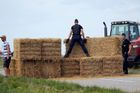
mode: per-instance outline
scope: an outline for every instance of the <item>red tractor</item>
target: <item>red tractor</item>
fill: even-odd
[[[129,39],[131,42],[132,46],[132,50],[131,54],[128,59],[129,65],[129,67],[137,66],[140,65],[140,23],[131,21],[115,21],[111,23],[111,27],[110,36],[121,36],[122,33],[125,33],[128,40]],[[105,27],[104,30],[104,34],[106,38],[107,35],[107,27],[104,21],[103,23]]]

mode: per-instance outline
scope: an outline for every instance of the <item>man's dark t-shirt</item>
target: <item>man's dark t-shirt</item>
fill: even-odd
[[[71,27],[73,34],[73,38],[81,38],[81,29],[83,29],[83,27],[81,25],[77,24],[76,24]]]
[[[129,45],[131,44],[129,40],[125,39],[122,44],[122,51],[123,55],[127,55],[129,50]]]

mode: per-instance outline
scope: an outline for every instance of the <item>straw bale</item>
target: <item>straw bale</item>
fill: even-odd
[[[13,76],[22,76],[23,75],[22,71],[23,67],[22,69],[23,65],[21,61],[22,60],[12,58],[10,65],[10,75]]]
[[[23,65],[22,60],[18,59],[16,59],[15,63],[15,67],[16,71],[15,69],[16,73],[15,75],[18,76],[23,76]]]
[[[106,75],[111,75],[122,74],[123,70],[123,60],[122,56],[115,56],[111,57],[104,57],[103,62],[103,74]]]
[[[103,38],[87,38],[87,43],[84,45],[86,46],[88,50],[90,55],[93,56],[108,56],[121,55],[121,39],[118,37],[107,37]],[[76,43],[73,49],[71,55],[70,53],[70,57],[76,57],[74,58],[81,57],[85,57],[85,55],[81,48],[79,44]],[[69,44],[66,44],[66,51],[68,50],[69,46]]]
[[[23,63],[24,64],[23,71],[23,75],[29,77],[44,78],[51,78],[60,77],[61,73],[60,64],[60,59],[59,62],[55,60],[56,61],[50,60],[44,60],[46,61],[38,60],[24,60]]]
[[[47,60],[49,58],[56,58],[61,57],[61,39],[54,39],[50,38],[42,39],[30,39],[26,38],[28,39],[24,38],[26,39],[15,39],[14,42],[14,58],[22,59],[23,61],[24,59],[28,60],[26,59],[31,60],[41,60],[41,59],[45,60],[45,59]]]
[[[56,62],[47,62],[46,60],[42,66],[43,77],[48,78],[54,78],[62,76],[61,75],[61,64],[60,60]]]
[[[65,58],[67,59],[63,59],[61,65],[61,72],[62,76],[66,77],[69,76],[67,77],[76,76],[80,75],[80,60],[75,58],[76,59],[70,58]]]
[[[60,60],[61,54],[61,39],[41,39],[42,41],[42,49],[41,47],[42,51],[42,54],[41,55],[43,60],[50,58],[54,59],[52,58],[58,58],[58,56]]]
[[[88,58],[82,58],[80,61],[80,76],[87,76],[85,77],[94,76],[101,75],[102,74],[103,64],[103,58],[101,57],[92,57]]]
[[[41,44],[40,40],[36,39],[15,39],[14,42],[14,58],[21,59],[39,59],[37,60],[41,59]]]

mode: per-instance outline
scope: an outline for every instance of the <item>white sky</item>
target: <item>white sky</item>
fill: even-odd
[[[80,24],[84,27],[85,32],[86,36],[95,37],[99,36],[103,36],[104,28],[102,23],[104,20],[107,24],[109,28],[110,26],[111,21],[119,20],[123,20],[140,21],[140,11],[139,13],[140,7],[140,0],[0,0],[0,35],[4,34],[8,36],[8,40],[10,43],[12,47],[13,45],[13,39],[16,38],[46,38],[50,37],[55,38],[62,38],[62,39],[67,37],[71,27],[75,18],[79,19]]]

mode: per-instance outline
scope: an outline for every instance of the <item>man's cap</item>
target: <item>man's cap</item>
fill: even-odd
[[[126,36],[126,34],[124,33],[122,33],[122,36]]]
[[[0,38],[6,38],[6,35],[2,35],[1,37],[0,35]]]

